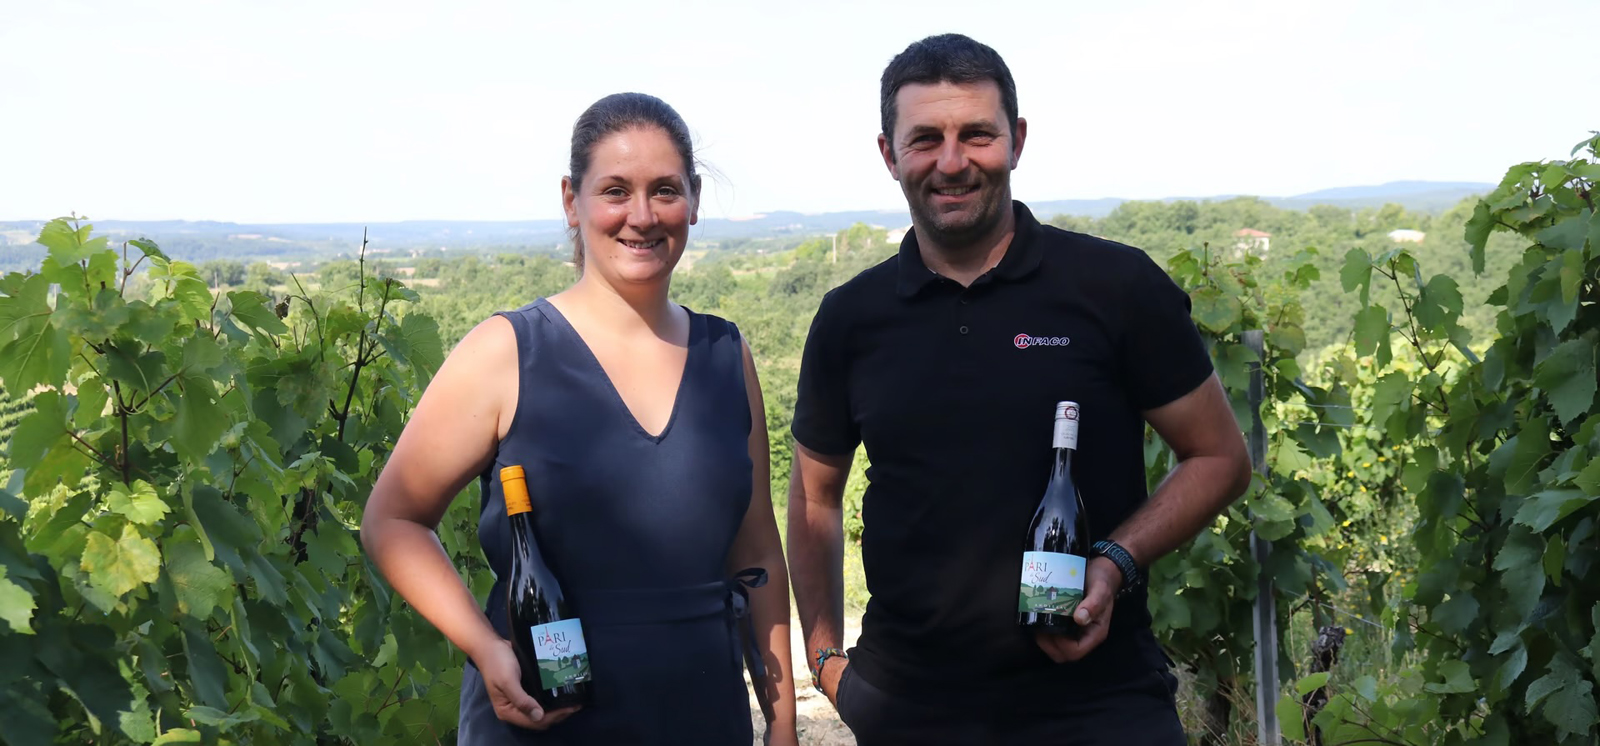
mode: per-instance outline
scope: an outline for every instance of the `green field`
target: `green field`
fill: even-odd
[[[590,667],[587,653],[583,653],[573,657],[559,660],[539,660],[541,682],[548,688],[553,688],[587,680],[590,676]]]
[[[1056,595],[1051,599],[1049,586],[1038,586],[1019,584],[1019,612],[1047,612],[1065,615],[1070,615],[1084,595],[1080,589],[1055,589]]]

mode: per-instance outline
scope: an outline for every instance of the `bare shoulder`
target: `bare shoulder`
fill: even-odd
[[[517,340],[513,325],[504,317],[495,315],[479,323],[464,336],[450,352],[435,379],[435,383],[442,381],[455,382],[462,378],[482,381],[484,376],[501,372],[502,367],[508,365],[514,368],[517,361]]]
[[[748,369],[753,369],[754,363],[753,352],[747,339],[741,333],[739,341],[741,349],[741,353],[744,363]]]
[[[491,355],[514,358],[516,354],[516,346],[517,342],[514,327],[508,319],[500,315],[494,315],[479,323],[465,335],[452,352],[452,355],[464,350],[473,355]]]
[[[518,342],[514,327],[508,319],[497,315],[482,321],[466,334],[451,351],[424,394],[425,399],[431,398],[450,403],[448,407],[462,414],[461,407],[479,413],[493,413],[500,426],[498,430],[503,434],[516,405],[518,373]]]

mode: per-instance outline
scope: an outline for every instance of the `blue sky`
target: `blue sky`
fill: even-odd
[[[593,100],[620,89],[653,92],[678,108],[698,138],[699,154],[722,175],[707,190],[702,215],[732,218],[781,208],[809,212],[897,207],[904,201],[876,155],[877,83],[883,65],[909,42],[929,34],[959,30],[995,47],[1011,66],[1031,133],[1013,187],[1022,200],[1227,194],[1289,195],[1320,188],[1408,179],[1494,181],[1515,161],[1559,157],[1600,123],[1600,72],[1580,31],[1600,22],[1600,3],[1590,0],[1512,2],[977,2],[436,2],[244,2],[70,0],[8,3],[0,13],[0,219],[41,219],[73,211],[97,218],[285,222],[556,218],[572,120]]]

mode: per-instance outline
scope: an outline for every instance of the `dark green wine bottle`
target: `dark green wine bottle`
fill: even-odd
[[[591,670],[581,625],[568,603],[557,580],[538,550],[525,474],[521,466],[508,466],[499,471],[511,530],[513,551],[507,589],[508,616],[512,643],[521,668],[523,687],[546,711],[588,704],[592,698]]]
[[[1064,401],[1056,405],[1053,442],[1054,460],[1050,480],[1026,534],[1019,593],[1018,620],[1023,627],[1056,633],[1076,638],[1082,635],[1084,629],[1071,617],[1084,595],[1086,560],[1091,544],[1086,511],[1072,475],[1072,456],[1077,447],[1079,412],[1078,403]]]

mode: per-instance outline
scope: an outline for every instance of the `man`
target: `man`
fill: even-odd
[[[1144,746],[1186,743],[1175,710],[1170,664],[1152,636],[1143,583],[1144,568],[1194,536],[1246,488],[1250,468],[1240,431],[1192,322],[1187,298],[1147,255],[1137,249],[1040,225],[1024,205],[1012,202],[1008,180],[1023,151],[1028,124],[1018,116],[1013,78],[995,51],[964,36],[944,34],[914,43],[890,63],[881,80],[881,156],[907,198],[914,225],[897,254],[826,295],[812,324],[803,357],[793,431],[797,444],[788,518],[789,567],[815,677],[861,744],[1069,743]],[[1086,565],[1086,596],[1073,615],[1086,632],[1079,639],[1027,632],[1016,623],[1024,535],[1049,479],[1054,405],[1063,399],[1081,403],[1081,428],[1075,470],[1098,549]],[[862,551],[870,597],[858,646],[843,653],[841,497],[857,443],[864,443],[871,465],[863,509]],[[1181,462],[1147,500],[1143,455],[1146,422],[1173,448]]]

